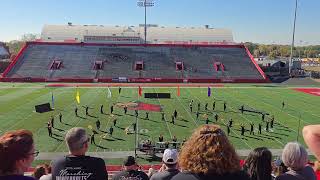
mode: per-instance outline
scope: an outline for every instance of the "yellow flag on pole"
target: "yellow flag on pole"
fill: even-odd
[[[80,94],[78,90],[77,91],[76,96],[76,100],[79,105],[80,103]]]

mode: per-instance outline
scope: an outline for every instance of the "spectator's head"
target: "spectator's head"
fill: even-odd
[[[244,166],[248,174],[251,178],[251,179],[266,180],[270,180],[271,178],[272,168],[272,164],[271,160],[272,158],[272,154],[267,148],[263,147],[259,147],[250,152],[249,156],[247,158]]]
[[[88,135],[86,134],[86,130],[83,128],[78,127],[74,127],[68,131],[65,137],[65,140],[69,149],[70,153],[76,155],[84,155],[88,149],[88,145],[89,139]]]
[[[27,130],[18,130],[14,131],[11,131],[4,134],[0,137],[0,175],[13,174],[22,175],[30,166],[34,159],[39,153],[35,151],[33,137],[31,132]]]
[[[40,177],[47,174],[44,166],[43,165],[40,165],[36,166],[36,167],[33,172],[32,176],[36,179],[40,179]]]
[[[314,171],[320,171],[320,162],[319,161],[315,161],[314,164]]]
[[[220,127],[221,126],[210,124],[212,125],[204,125],[196,129],[192,135],[183,146],[180,153],[178,163],[182,169],[193,173],[200,174],[219,174],[232,173],[240,170],[240,161],[238,156],[236,153],[234,147],[230,143],[227,137]]]
[[[283,150],[282,154],[282,158],[284,165],[293,170],[300,170],[306,166],[308,160],[308,156],[307,152],[303,146],[296,142],[290,142],[288,143],[287,143]]]
[[[177,161],[178,157],[178,153],[176,149],[166,149],[164,152],[162,160],[165,165],[169,168],[176,168]]]
[[[133,156],[129,156],[125,158],[123,164],[125,170],[137,170],[138,168],[137,164],[136,163],[135,158]]]
[[[46,171],[46,174],[51,174],[52,169],[51,166],[47,164],[43,164],[44,167]]]

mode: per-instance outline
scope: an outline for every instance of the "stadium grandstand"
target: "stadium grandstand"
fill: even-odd
[[[5,44],[1,42],[0,43],[0,74],[7,68],[10,62],[10,54],[7,46],[5,46]]]

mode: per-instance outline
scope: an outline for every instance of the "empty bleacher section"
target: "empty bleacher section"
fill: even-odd
[[[179,83],[184,80],[196,82],[195,80],[203,80],[219,82],[235,81],[239,80],[250,81],[265,81],[264,73],[255,65],[247,51],[243,45],[154,45],[121,45],[99,44],[71,43],[58,43],[30,42],[16,61],[15,65],[6,71],[5,78],[21,78],[25,77],[38,78],[43,78],[49,81],[57,81],[65,79],[98,79],[102,82],[109,82],[124,79],[132,83],[138,79],[147,79],[151,82],[156,79],[171,80],[177,79]],[[183,69],[177,69],[177,62],[183,65]],[[60,62],[62,67],[56,68],[51,67],[59,64],[54,62]]]

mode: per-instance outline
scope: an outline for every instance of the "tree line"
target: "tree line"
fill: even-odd
[[[278,45],[274,44],[268,45],[248,42],[244,44],[250,51],[253,56],[256,57],[266,56],[270,59],[274,59],[278,57],[290,57],[291,51],[291,46],[289,45]],[[293,57],[308,58],[319,58],[320,56],[320,45],[311,45],[309,46],[298,46],[294,47],[293,52]]]

